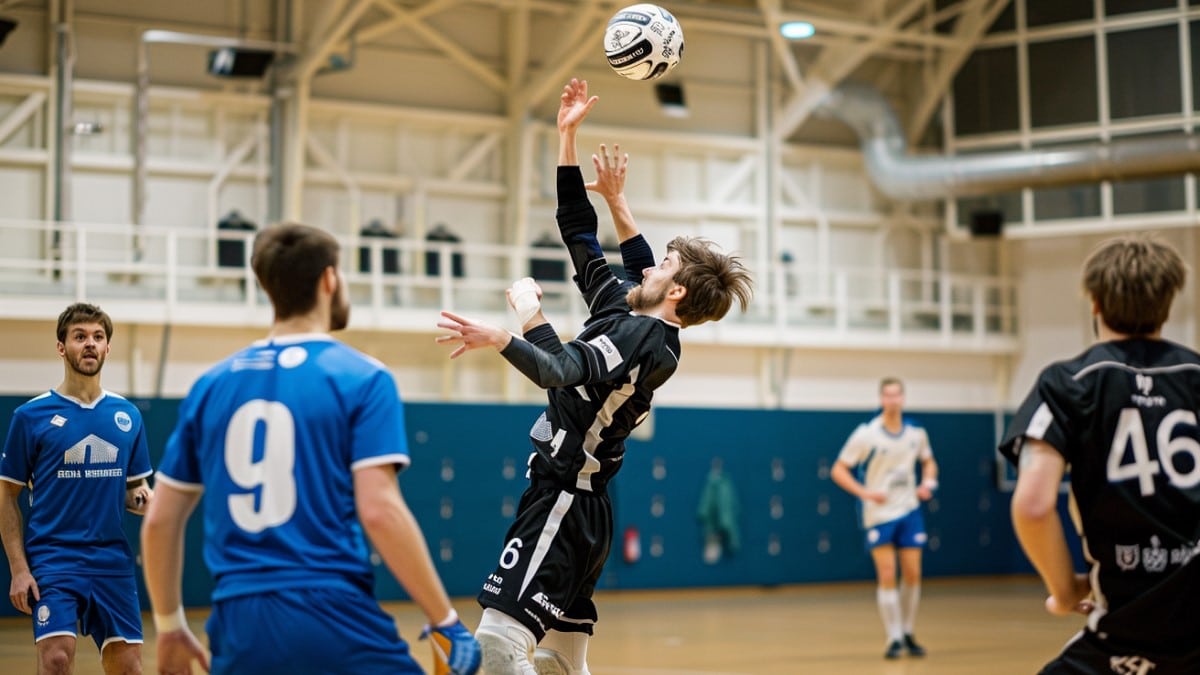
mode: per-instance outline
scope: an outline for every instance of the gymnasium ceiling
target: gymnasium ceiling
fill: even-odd
[[[997,16],[1010,6],[1011,0],[671,0],[666,4],[689,29],[731,33],[766,40],[787,92],[774,119],[780,138],[803,138],[803,128],[826,92],[848,78],[870,82],[886,93],[900,113],[911,143],[927,135],[942,98],[957,72]],[[309,13],[305,59],[312,68],[341,46],[352,29],[360,43],[386,39],[392,30],[414,34],[493,87],[505,86],[527,96],[534,91],[544,96],[544,83],[531,81],[539,77],[556,85],[573,68],[572,47],[597,32],[614,9],[628,3],[599,0],[310,0],[304,10]],[[507,33],[507,52],[502,63],[491,63],[473,54],[470,47],[450,38],[438,25],[455,12],[493,10]],[[550,17],[562,28],[552,52],[559,59],[535,71],[528,48],[530,27]],[[786,41],[777,30],[783,22],[804,20],[813,24],[817,34],[804,41]]]

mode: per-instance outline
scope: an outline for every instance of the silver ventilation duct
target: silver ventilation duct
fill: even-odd
[[[1094,182],[1186,173],[1200,169],[1200,136],[1183,134],[1163,137],[1139,138],[1102,143],[958,156],[909,156],[904,135],[891,107],[878,90],[859,84],[846,83],[833,90],[821,104],[820,111],[847,123],[859,135],[866,168],[876,187],[886,195],[899,200],[934,199],[1005,192],[1025,187]]]

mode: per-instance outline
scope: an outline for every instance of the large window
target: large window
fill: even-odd
[[[1170,211],[1183,211],[1186,207],[1184,178],[1180,177],[1167,177],[1167,178],[1114,182],[1112,186],[1113,194],[1113,211],[1116,215]]]
[[[1016,130],[1019,126],[1017,62],[1016,47],[1003,47],[975,51],[957,74],[954,86],[954,105],[955,127],[958,134],[963,135]]]
[[[1053,24],[1090,20],[1094,16],[1092,0],[1026,0],[1026,26],[1035,27]]]
[[[1193,110],[1200,111],[1200,20],[1190,22],[1191,69]],[[1200,4],[1200,0],[1193,0],[1193,4]]]
[[[1176,0],[1105,0],[1105,15],[1110,16],[1131,13],[1164,9],[1170,9],[1177,6]]]
[[[1182,112],[1182,93],[1180,85],[1179,33],[1177,26],[1167,25],[1147,29],[1116,32],[1107,35],[1110,117],[1115,119]]]
[[[1092,218],[1099,216],[1101,212],[1100,203],[1100,188],[1098,184],[1085,184],[1034,190],[1034,219],[1041,221],[1065,219]]]
[[[1030,98],[1031,123],[1035,127],[1040,127],[1092,122],[1098,120],[1097,95],[1097,81],[1094,38],[1089,36],[1029,44]]]

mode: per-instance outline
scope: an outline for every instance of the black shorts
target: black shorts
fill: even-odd
[[[1168,657],[1152,654],[1140,654],[1102,640],[1090,631],[1084,631],[1070,642],[1059,657],[1049,663],[1040,671],[1041,675],[1194,675],[1200,672],[1200,648],[1185,656]]]
[[[607,494],[565,490],[534,483],[522,496],[514,522],[508,531],[497,568],[488,576],[478,597],[479,603],[485,608],[495,609],[515,619],[531,630],[539,641],[551,630],[591,633],[598,614],[591,599],[611,546],[613,531],[611,503]]]

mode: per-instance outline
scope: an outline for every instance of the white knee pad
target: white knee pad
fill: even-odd
[[[480,645],[482,656],[482,671],[490,675],[537,675],[533,664],[533,655],[536,641],[531,631],[511,617],[491,608],[484,611],[476,632],[475,636]]]
[[[539,644],[535,652],[534,662],[538,675],[590,675],[586,661],[587,644],[590,636],[584,633],[566,632],[550,630]]]

